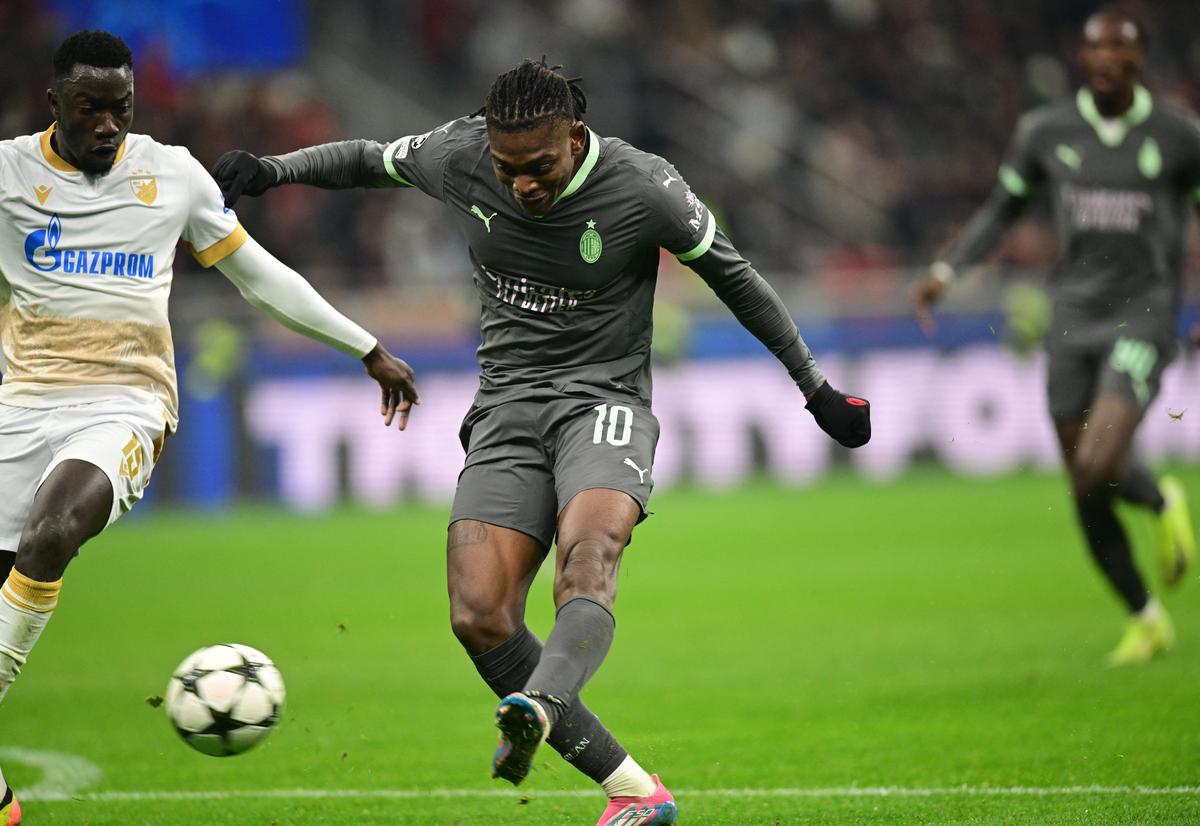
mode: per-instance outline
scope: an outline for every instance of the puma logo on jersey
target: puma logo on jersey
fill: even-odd
[[[53,190],[54,188],[43,184],[33,187],[34,192],[40,205],[44,205],[47,199]]]
[[[490,222],[498,213],[494,212],[489,216],[485,216],[482,210],[478,206],[473,204],[471,207],[470,212],[477,217],[483,222],[488,233],[490,234]]]
[[[669,170],[663,170],[665,176],[666,176],[664,181],[662,181],[664,188],[669,188],[669,185],[674,181],[679,180],[678,178],[671,176]]]
[[[644,475],[645,473],[649,472],[650,468],[642,469],[630,457],[626,457],[623,463],[634,469],[639,474],[639,484],[645,484]]]

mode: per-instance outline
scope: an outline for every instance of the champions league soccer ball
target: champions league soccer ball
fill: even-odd
[[[166,709],[173,726],[186,743],[199,751],[212,756],[228,756],[244,752],[265,738],[278,721],[285,697],[285,690],[279,670],[265,654],[248,646],[237,644],[220,644],[199,649],[184,660],[175,671],[167,688]]]

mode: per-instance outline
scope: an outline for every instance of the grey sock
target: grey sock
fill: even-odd
[[[576,597],[559,608],[555,625],[549,637],[537,666],[526,684],[525,693],[542,699],[552,725],[575,702],[582,687],[595,672],[609,651],[614,634],[615,620],[610,611],[599,603],[584,597]]]
[[[629,754],[579,698],[561,716],[550,732],[548,743],[576,768],[598,784],[607,779]],[[542,644],[526,626],[522,626],[512,637],[489,651],[471,658],[477,671],[498,697],[522,690],[542,655]]]

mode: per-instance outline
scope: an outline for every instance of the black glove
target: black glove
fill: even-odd
[[[212,168],[211,174],[218,184],[224,196],[225,207],[232,208],[241,195],[258,196],[277,183],[274,169],[254,155],[241,150],[231,150],[221,155]]]
[[[860,447],[868,442],[871,434],[870,419],[870,405],[867,400],[852,396],[848,396],[835,389],[826,381],[813,395],[806,405],[823,431],[844,446],[852,448]]]

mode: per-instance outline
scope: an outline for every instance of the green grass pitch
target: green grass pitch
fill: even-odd
[[[1164,595],[1181,640],[1170,656],[1137,669],[1107,670],[1101,662],[1121,629],[1122,613],[1093,570],[1074,525],[1064,482],[1057,474],[971,482],[924,470],[882,486],[843,476],[797,491],[763,483],[722,494],[677,490],[655,498],[656,515],[638,530],[622,568],[614,651],[583,695],[640,761],[677,791],[683,824],[1200,823],[1200,585],[1194,570],[1180,591]],[[25,801],[26,824],[593,824],[604,805],[600,794],[547,747],[519,791],[488,778],[494,702],[448,630],[443,559],[445,509],[347,510],[315,518],[247,507],[224,519],[168,514],[127,518],[86,548],[67,576],[59,611],[0,712],[0,762]],[[262,746],[240,757],[216,759],[189,750],[145,698],[162,693],[172,668],[195,647],[221,641],[243,642],[266,650],[281,668],[290,694],[280,727]],[[544,636],[552,615],[547,568],[531,597],[530,626]],[[1147,526],[1139,513],[1126,513],[1153,582]],[[1180,471],[1200,501],[1200,467]],[[24,749],[61,755],[46,764]]]

